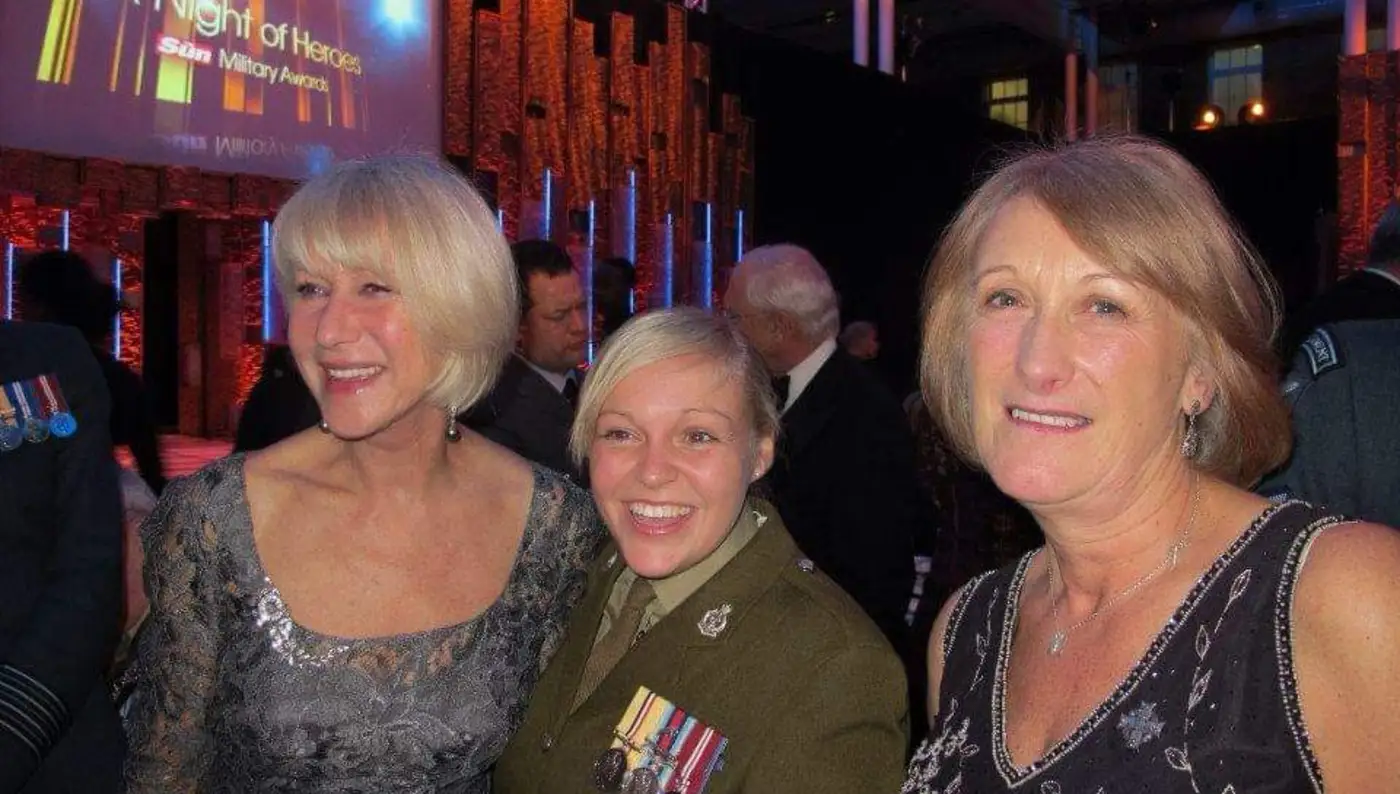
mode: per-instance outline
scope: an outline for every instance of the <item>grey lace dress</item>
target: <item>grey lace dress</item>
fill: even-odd
[[[127,721],[131,750],[125,777],[131,794],[187,792],[489,792],[488,771],[519,724],[532,687],[562,639],[566,617],[585,585],[585,570],[604,534],[589,496],[552,471],[535,468],[534,491],[521,546],[502,597],[477,617],[459,625],[385,638],[347,639],[319,635],[296,624],[260,563],[254,545],[241,455],[231,456],[171,485],[143,529],[152,610],[140,640]]]

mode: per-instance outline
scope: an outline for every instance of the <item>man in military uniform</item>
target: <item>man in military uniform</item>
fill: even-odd
[[[1400,395],[1400,320],[1366,320],[1319,326],[1302,344],[1283,388],[1292,407],[1295,441],[1293,454],[1284,468],[1269,477],[1259,491],[1273,499],[1298,498],[1331,508],[1343,514],[1400,527],[1400,416],[1394,407]]]
[[[1366,266],[1341,279],[1292,316],[1288,317],[1279,335],[1279,350],[1286,359],[1290,359],[1298,352],[1300,344],[1317,328],[1324,324],[1358,320],[1400,319],[1400,201],[1392,201],[1375,228],[1369,243]]]
[[[122,541],[120,500],[109,432],[109,403],[101,370],[82,336],[75,330],[44,324],[0,323],[0,794],[106,793],[119,791],[124,740],[103,680],[121,628]]]

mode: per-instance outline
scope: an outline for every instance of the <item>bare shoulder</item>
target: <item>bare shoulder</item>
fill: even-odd
[[[534,483],[534,467],[532,463],[511,450],[475,432],[469,430],[463,433],[463,440],[454,449],[454,464],[467,480],[483,487],[485,494],[511,495],[511,499],[522,491],[532,491]]]
[[[1400,597],[1400,532],[1378,524],[1348,522],[1319,531],[1305,552],[1292,604],[1293,658],[1303,721],[1329,792],[1365,792],[1388,790],[1393,783],[1390,756],[1400,739],[1400,681],[1393,673],[1394,659],[1400,656],[1400,612],[1394,608]]]
[[[983,577],[979,577],[957,589],[942,605],[930,631],[927,652],[928,683],[927,698],[928,713],[930,720],[938,715],[939,696],[949,630],[954,614],[969,588],[974,587]]]
[[[293,435],[269,447],[247,453],[244,462],[244,472],[251,489],[255,484],[259,488],[281,484],[287,486],[299,486],[323,479],[333,450],[325,435],[313,428]]]
[[[1313,539],[1302,562],[1294,604],[1295,618],[1313,618],[1323,620],[1323,630],[1347,631],[1346,626],[1373,609],[1400,625],[1400,613],[1393,609],[1400,597],[1400,533],[1388,526],[1365,522],[1349,522],[1325,528]]]

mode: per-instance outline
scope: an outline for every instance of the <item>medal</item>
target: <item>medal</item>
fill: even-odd
[[[660,785],[658,777],[654,771],[646,767],[641,767],[633,770],[627,783],[622,794],[660,794]]]
[[[627,770],[627,758],[626,751],[621,748],[612,748],[605,751],[594,762],[592,779],[594,787],[599,791],[608,792],[617,792],[621,790],[623,779]]]
[[[643,686],[638,688],[631,703],[614,729],[614,748],[624,753],[625,763],[635,767],[622,781],[621,794],[685,794],[704,791],[708,780],[721,766],[728,740],[712,726],[706,724],[665,698]]]
[[[22,445],[24,439],[23,434],[15,418],[17,412],[10,399],[8,391],[9,386],[0,385],[0,452],[10,452]]]
[[[49,424],[42,414],[42,409],[35,397],[32,383],[17,384],[17,390],[20,401],[20,412],[25,417],[22,423],[22,429],[25,440],[30,443],[39,444],[47,440],[50,436]]]
[[[4,424],[0,429],[0,452],[9,452],[13,451],[21,446],[24,440],[23,432],[16,426],[8,424]]]
[[[23,427],[23,434],[24,440],[30,443],[37,444],[42,443],[50,438],[50,431],[49,424],[46,420],[36,417],[31,417],[25,420]]]
[[[62,438],[69,438],[76,432],[78,424],[68,407],[54,375],[45,375],[38,379],[39,388],[43,395],[50,430],[55,437]]]

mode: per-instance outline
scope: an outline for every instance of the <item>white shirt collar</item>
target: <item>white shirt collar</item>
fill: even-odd
[[[794,404],[819,371],[834,353],[836,349],[836,342],[835,337],[830,337],[817,346],[804,360],[792,368],[787,374],[789,378],[788,397],[786,403],[780,407],[780,413],[785,411]]]
[[[516,354],[518,358],[547,381],[556,391],[562,394],[565,386],[573,373],[555,373],[543,369],[527,359],[523,356]]]

